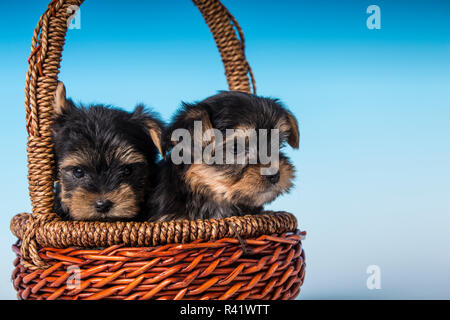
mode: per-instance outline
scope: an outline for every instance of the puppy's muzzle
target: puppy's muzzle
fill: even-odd
[[[100,199],[95,202],[95,210],[99,213],[106,213],[112,208],[113,204],[114,203],[109,200]]]

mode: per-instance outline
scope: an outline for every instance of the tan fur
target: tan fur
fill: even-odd
[[[217,202],[223,201],[227,192],[228,192],[232,185],[222,173],[218,171],[212,166],[204,164],[192,164],[186,172],[185,179],[188,185],[194,190],[201,194],[209,194],[213,196]]]
[[[123,164],[143,163],[147,162],[144,156],[140,153],[135,151],[136,150],[132,147],[128,146],[124,147],[120,147],[115,150],[112,154],[109,154],[107,158],[108,164],[110,164],[113,159],[117,159]]]
[[[60,181],[61,187],[60,197],[62,206],[68,209],[73,220],[100,220],[106,218],[114,219],[115,218],[121,218],[125,219],[134,217],[138,214],[139,208],[137,201],[138,197],[129,185],[125,184],[121,185],[113,191],[108,193],[91,193],[81,188],[77,188],[69,194],[65,189],[62,181]],[[123,164],[128,164],[144,162],[146,161],[143,155],[137,152],[132,147],[122,147],[115,150],[113,154],[108,155],[107,160],[109,163],[113,159],[118,159]],[[63,159],[60,164],[59,169],[60,170],[70,167],[82,166],[87,165],[94,160],[89,158],[90,153],[85,150],[70,154]],[[100,199],[109,200],[114,204],[110,211],[104,215],[99,213],[95,209],[95,202]],[[57,174],[60,176],[61,172]]]
[[[213,129],[213,127],[208,114],[203,110],[197,109],[191,109],[186,113],[185,118],[187,120],[198,121],[202,121],[202,129],[203,133],[201,138],[202,140],[202,145],[203,147],[215,141],[215,137],[211,134],[205,135],[205,139],[203,139],[203,136],[207,130]],[[178,142],[173,140],[171,142],[174,147]]]
[[[162,134],[161,129],[155,122],[148,120],[147,122],[146,120],[146,125],[149,131],[149,133],[154,144],[164,159],[165,155],[162,149],[162,144],[161,140]]]
[[[284,133],[289,133],[291,129],[291,126],[286,118],[280,118],[276,124],[275,129],[277,129],[280,131],[280,135],[282,135]]]
[[[78,152],[76,152],[69,155],[68,155],[63,159],[62,160],[59,165],[59,168],[63,168],[80,166],[88,163],[88,159],[86,157],[88,153]]]
[[[66,92],[64,84],[62,82],[58,82],[55,94],[53,106],[55,115],[57,115],[58,116],[62,114],[66,107]]]
[[[136,197],[136,195],[130,186],[126,184],[121,184],[118,188],[111,192],[104,195],[105,198],[113,202],[114,204],[113,208],[108,212],[108,217],[112,217],[131,218],[137,215],[139,208]]]
[[[110,165],[112,161],[117,159],[123,164],[145,163],[146,161],[145,157],[140,153],[136,151],[131,147],[119,147],[111,153],[106,155],[106,160],[108,165]],[[75,152],[66,156],[60,163],[59,168],[61,169],[69,167],[83,166],[83,165],[87,166],[95,160],[91,159],[89,155],[95,155],[95,152],[85,150],[81,151]]]
[[[276,128],[280,130],[280,134],[287,133],[288,133],[288,138],[287,142],[288,142],[290,146],[297,149],[299,146],[299,133],[298,124],[296,119],[289,111],[285,111],[287,112],[287,117],[285,118],[281,118],[276,125]]]
[[[253,206],[261,206],[265,203],[273,201],[280,193],[288,190],[292,185],[291,181],[294,176],[294,169],[291,164],[284,160],[283,159],[279,165],[280,179],[277,184],[267,187],[265,181],[266,177],[261,175],[261,168],[269,166],[254,165],[249,168],[241,179],[233,185],[232,192],[235,196],[241,194],[253,200]]]
[[[68,208],[73,219],[76,220],[99,220],[103,218],[134,218],[138,213],[139,207],[136,199],[136,195],[128,184],[121,184],[118,188],[111,192],[102,194],[88,192],[82,188],[78,188],[73,191],[71,198],[63,197],[61,199],[62,204]],[[109,200],[113,202],[113,206],[109,212],[105,214],[98,213],[95,209],[95,202],[100,199]]]
[[[248,142],[253,131],[253,134],[257,134],[256,130],[253,128],[241,127],[237,127],[236,129],[235,127],[233,134],[230,135],[225,137],[225,143],[229,141],[232,141],[237,138],[245,138],[245,141]]]
[[[188,116],[192,117],[192,119],[202,121],[202,146],[205,146],[211,143],[215,143],[215,137],[213,131],[213,127],[208,114],[204,111],[200,110],[190,110],[188,114]]]
[[[292,185],[291,181],[294,175],[294,167],[286,160],[282,159],[279,165],[280,175],[280,180],[276,185],[268,186],[265,180],[265,176],[261,176],[261,165],[251,165],[246,171],[245,175],[239,180],[235,182],[226,176],[223,172],[216,170],[214,166],[203,164],[192,164],[186,173],[185,179],[188,185],[195,191],[208,197],[213,197],[214,201],[236,204],[243,200],[252,202],[247,205],[260,206],[275,199],[281,193],[288,190]]]
[[[93,220],[97,217],[97,213],[94,207],[95,202],[100,196],[97,194],[90,193],[85,190],[81,188],[76,188],[72,193],[72,197],[68,199],[66,198],[62,198],[61,201],[70,211],[71,216],[75,220]]]
[[[191,119],[195,121],[195,120],[202,121],[203,129],[203,131],[210,129],[214,128],[213,127],[208,114],[204,110],[198,109],[191,109],[187,112],[186,117],[186,119]]]

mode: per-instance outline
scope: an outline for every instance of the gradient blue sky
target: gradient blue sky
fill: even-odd
[[[296,188],[288,195],[280,197],[269,208],[293,212],[308,235],[304,244],[307,260],[307,274],[300,298],[380,299],[409,298],[450,298],[450,3],[445,1],[253,1],[223,0],[239,21],[246,35],[247,55],[254,70],[259,94],[280,98],[294,111],[301,125],[301,150],[288,152],[297,168]],[[211,36],[196,8],[189,0],[157,1],[88,1],[81,7],[81,30],[69,30],[60,77],[75,101],[111,103],[129,110],[139,102],[144,102],[168,119],[181,102],[198,100],[227,87],[220,58]],[[0,2],[0,85],[1,175],[0,258],[0,298],[11,299],[16,297],[10,279],[14,257],[9,247],[15,241],[9,230],[9,220],[14,214],[30,210],[27,188],[23,94],[24,81],[33,30],[48,1],[9,1]],[[367,290],[366,285],[366,267],[374,264],[381,267],[381,290]],[[366,9],[371,3],[381,7],[381,30],[368,30]]]

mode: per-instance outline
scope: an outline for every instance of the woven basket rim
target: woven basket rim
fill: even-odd
[[[282,211],[266,211],[261,214],[255,215],[236,216],[218,219],[178,220],[159,222],[137,222],[133,221],[125,222],[69,221],[63,220],[59,217],[40,223],[39,218],[32,214],[22,213],[13,217],[10,224],[11,231],[18,239],[23,240],[26,236],[28,231],[32,228],[37,244],[42,247],[66,248],[75,246],[84,248],[105,247],[115,245],[138,246],[154,246],[172,243],[187,243],[198,240],[217,240],[223,238],[234,238],[238,236],[245,238],[250,238],[268,234],[294,232],[297,228],[297,219],[293,214]]]

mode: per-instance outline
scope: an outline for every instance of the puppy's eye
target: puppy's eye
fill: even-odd
[[[128,165],[126,166],[124,166],[122,170],[122,172],[124,176],[128,176],[131,175],[132,171],[132,167]]]
[[[72,171],[73,175],[77,178],[82,178],[85,174],[83,170],[79,167],[74,167]]]

